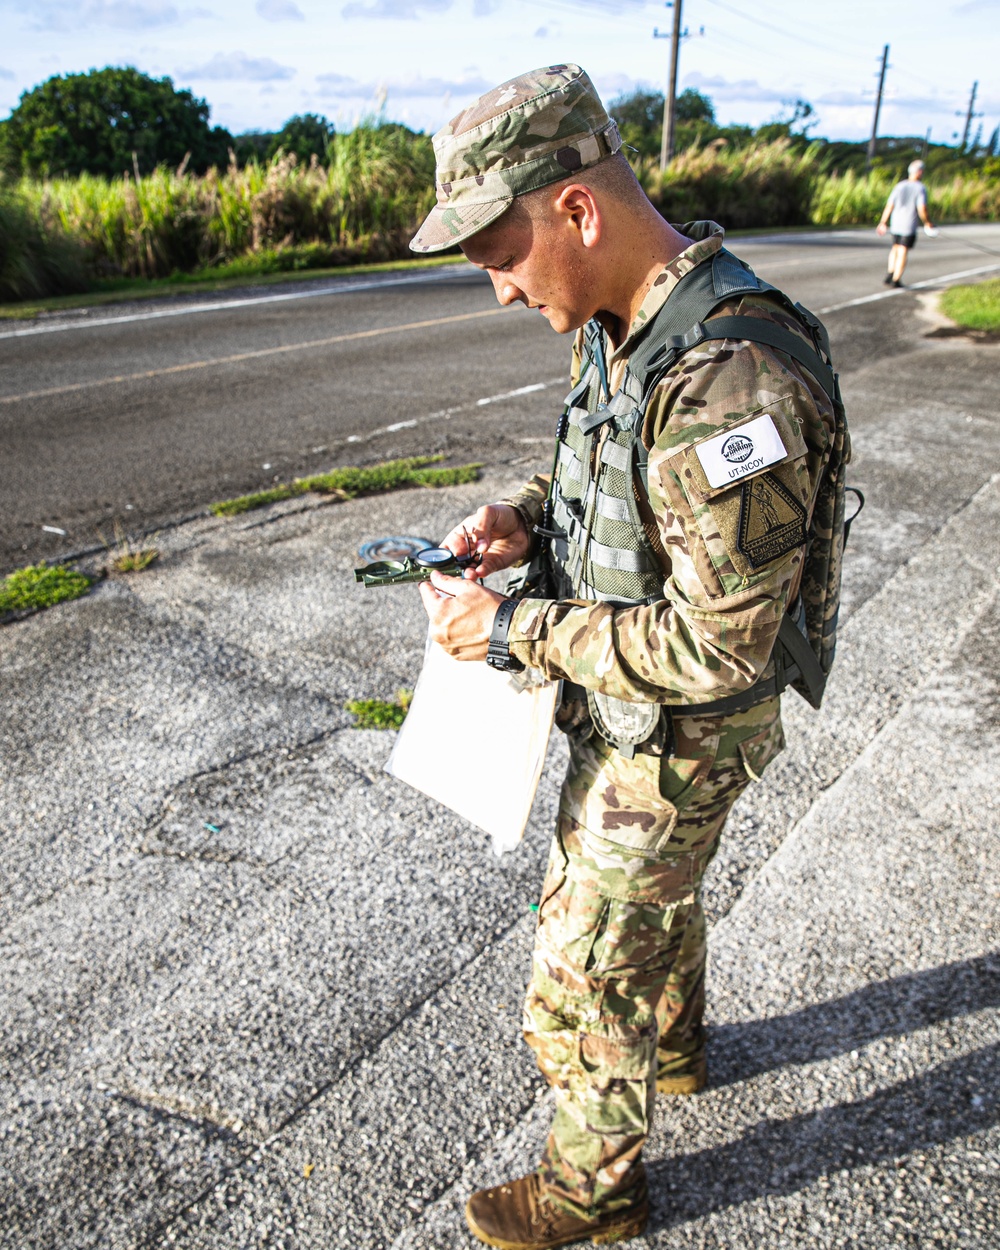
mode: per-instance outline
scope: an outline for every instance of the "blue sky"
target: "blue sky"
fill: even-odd
[[[168,75],[210,103],[213,121],[233,130],[275,129],[293,113],[321,112],[344,129],[384,100],[387,116],[432,131],[489,86],[536,66],[572,60],[586,68],[607,101],[637,86],[663,89],[670,41],[654,38],[653,30],[670,31],[671,9],[658,0],[250,0],[0,0],[0,117],[16,105],[20,93],[51,75],[127,63],[156,76]],[[720,121],[756,124],[780,115],[798,97],[812,102],[820,121],[815,133],[849,139],[867,138],[870,128],[882,45],[890,43],[890,64],[880,134],[922,134],[932,126],[932,138],[946,142],[961,128],[972,82],[979,80],[977,106],[986,137],[1000,121],[1000,0],[841,0],[836,4],[783,0],[683,0],[684,25],[690,33],[680,48],[680,86],[695,86],[713,98]]]

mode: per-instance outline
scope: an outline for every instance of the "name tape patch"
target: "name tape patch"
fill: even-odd
[[[765,414],[731,432],[724,432],[697,445],[695,450],[711,487],[715,488],[740,481],[786,458],[787,454],[785,447],[770,415]]]

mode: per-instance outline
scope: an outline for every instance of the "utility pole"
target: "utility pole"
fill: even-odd
[[[961,151],[966,151],[968,142],[970,127],[975,114],[974,110],[976,97],[978,86],[978,82],[974,82],[972,87],[969,104],[966,116],[961,145]]]
[[[871,137],[868,145],[866,163],[866,171],[871,169],[876,152],[876,145],[879,119],[884,87],[885,78],[888,62],[889,46],[887,43],[884,48],[879,79],[879,83],[874,115]]]
[[[665,96],[660,159],[660,173],[665,171],[674,154],[675,111],[679,48],[681,37],[681,18],[682,0],[673,0],[673,15],[669,80]]]
[[[932,131],[932,127],[928,127],[925,136],[922,147],[921,159],[926,163],[928,155],[931,135]]]

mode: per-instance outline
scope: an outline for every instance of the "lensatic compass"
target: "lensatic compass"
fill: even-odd
[[[386,586],[418,582],[430,579],[432,572],[437,571],[450,576],[462,576],[465,570],[480,563],[482,556],[474,552],[467,556],[459,557],[447,548],[429,546],[410,555],[400,553],[400,558],[379,560],[354,570],[356,581],[367,586]],[[467,544],[471,549],[471,542],[467,533]]]

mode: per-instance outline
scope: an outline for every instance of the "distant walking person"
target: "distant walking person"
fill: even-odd
[[[907,262],[909,250],[915,246],[917,230],[921,221],[927,230],[933,229],[927,213],[927,193],[922,181],[924,166],[923,161],[915,160],[908,167],[908,178],[897,183],[890,194],[876,230],[880,236],[890,231],[894,244],[890,250],[884,283],[898,288],[903,286],[901,279]]]

